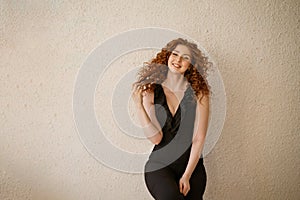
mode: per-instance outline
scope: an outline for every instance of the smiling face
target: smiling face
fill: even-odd
[[[191,62],[192,57],[191,56],[190,50],[184,45],[179,44],[176,47],[171,53],[168,60],[168,66],[169,70],[175,73],[177,73],[184,74],[184,73],[188,68]]]

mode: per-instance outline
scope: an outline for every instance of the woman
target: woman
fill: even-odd
[[[150,141],[155,145],[145,166],[145,171],[144,176],[146,185],[150,193],[155,199],[162,200],[182,200],[187,199],[192,200],[201,200],[206,186],[206,172],[203,162],[202,151],[208,126],[209,112],[209,102],[210,88],[206,81],[207,71],[210,68],[211,64],[198,48],[196,44],[187,41],[186,39],[178,38],[168,43],[156,56],[152,61],[147,63],[140,69],[139,74],[138,81],[133,84],[133,91],[132,96],[136,106],[139,118],[145,134]]]

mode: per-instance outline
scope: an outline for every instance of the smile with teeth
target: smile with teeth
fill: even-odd
[[[180,68],[181,66],[177,64],[173,63],[172,64],[173,66],[177,68]]]

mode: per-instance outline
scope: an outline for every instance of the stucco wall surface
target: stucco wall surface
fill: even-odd
[[[300,80],[299,54],[300,50],[299,36],[300,30],[300,3],[296,0],[268,0],[194,1],[190,0],[182,1],[89,1],[64,1],[60,0],[44,1],[18,1],[0,0],[0,172],[0,199],[35,199],[68,200],[97,199],[114,200],[131,199],[148,200],[152,199],[145,186],[142,174],[122,173],[104,166],[90,155],[80,141],[73,121],[72,101],[74,84],[78,70],[92,50],[112,35],[135,28],[152,27],[169,28],[186,34],[198,41],[214,59],[221,73],[226,91],[227,103],[226,119],[221,137],[213,150],[205,159],[208,180],[205,195],[205,200],[284,200],[295,200],[300,198],[300,115]],[[115,143],[123,148],[134,149],[129,139],[119,139],[118,132],[115,127],[109,137],[116,139]],[[128,56],[135,65],[147,60],[153,53],[148,51],[135,56]],[[96,108],[98,114],[102,111],[99,96]],[[149,143],[139,148],[151,147]],[[118,69],[110,73],[118,75]]]

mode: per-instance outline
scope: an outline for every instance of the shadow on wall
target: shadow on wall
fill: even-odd
[[[206,199],[245,199],[245,195],[249,199],[262,199],[266,197],[266,186],[263,180],[266,173],[270,168],[264,161],[267,155],[261,154],[265,149],[265,145],[268,141],[265,137],[265,127],[264,120],[260,114],[261,110],[260,103],[264,101],[261,96],[261,91],[257,90],[262,87],[259,85],[261,80],[258,79],[255,71],[255,66],[247,67],[241,64],[243,61],[241,57],[241,60],[225,60],[226,66],[230,66],[228,74],[236,74],[226,81],[227,106],[226,119],[224,125],[223,131],[215,148],[205,159],[205,164],[207,171],[208,180],[205,195]]]

